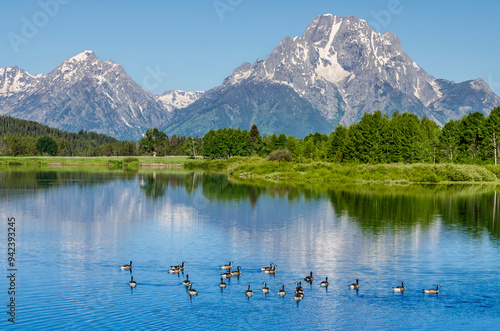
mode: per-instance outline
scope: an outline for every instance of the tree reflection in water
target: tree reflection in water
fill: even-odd
[[[189,194],[194,194],[199,190],[208,201],[226,202],[247,201],[254,207],[258,204],[259,198],[263,196],[284,198],[290,201],[328,199],[337,216],[346,215],[359,224],[362,229],[376,234],[389,228],[410,229],[416,226],[428,227],[440,218],[446,226],[461,225],[471,236],[478,236],[485,231],[498,240],[500,236],[499,220],[500,208],[499,186],[478,184],[470,185],[461,184],[413,185],[343,185],[334,184],[329,186],[298,186],[260,182],[256,183],[249,180],[229,179],[226,175],[200,172],[173,172],[163,171],[151,172],[97,171],[79,171],[24,169],[4,169],[0,171],[0,189],[9,190],[9,195],[27,194],[28,190],[43,189],[53,189],[67,185],[100,185],[117,180],[128,181],[140,179],[140,188],[148,199],[156,200],[166,196],[169,187],[176,188],[181,187]]]

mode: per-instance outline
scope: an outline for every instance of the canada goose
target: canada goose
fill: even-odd
[[[328,277],[327,276],[324,282],[323,280],[320,284],[320,286],[324,287],[328,287],[329,283],[328,281]]]
[[[238,265],[237,270],[234,271],[230,271],[231,275],[236,276],[242,275],[241,274],[241,270],[240,272],[241,267],[239,266]]]
[[[262,288],[262,292],[265,294],[266,294],[270,292],[270,290],[267,286],[266,282],[261,283],[265,286]]]
[[[186,275],[186,280],[183,281],[182,284],[187,287],[188,286],[192,285],[191,284],[191,282],[189,280],[189,275]]]
[[[273,269],[271,269],[265,272],[265,273],[274,274],[276,273],[276,269],[277,265],[275,263],[273,266]]]
[[[349,285],[349,288],[352,289],[359,289],[360,285],[359,284],[359,279],[356,279],[356,283],[353,283]]]
[[[130,261],[130,264],[127,264],[120,266],[121,271],[122,270],[128,270],[132,269],[132,261]]]
[[[194,289],[192,289],[192,285],[190,285],[190,287],[188,291],[188,294],[191,296],[198,295],[198,291]]]
[[[136,286],[137,286],[137,282],[133,280],[133,276],[131,276],[131,281],[129,283],[130,287],[132,287],[132,288]]]
[[[181,265],[171,266],[170,266],[171,268],[169,272],[174,273],[179,273],[179,272],[184,270],[184,264],[187,262],[183,261],[182,261]]]
[[[437,285],[436,289],[424,289],[423,292],[426,293],[433,293],[437,294],[439,293],[439,289],[440,285]]]
[[[309,276],[307,276],[303,279],[308,282],[312,282],[314,278],[313,277],[313,272],[311,271]]]
[[[296,295],[297,293],[302,294],[304,293],[303,289],[301,285],[301,282],[294,282],[296,283],[296,287],[295,291]]]
[[[286,295],[286,291],[284,290],[285,286],[286,285],[282,285],[282,289],[278,291],[278,295],[282,297]]]
[[[224,283],[222,276],[221,278],[221,282],[219,283],[219,287],[222,288],[226,288],[227,285],[228,284]]]
[[[232,276],[231,271],[229,271],[220,275],[222,276],[220,277],[225,278],[231,278]]]
[[[294,298],[294,300],[298,302],[299,301],[303,299],[304,295],[303,293],[296,293],[293,298]]]
[[[253,291],[251,290],[250,289],[250,284],[247,284],[248,288],[245,292],[245,296],[246,294],[249,298],[250,297],[253,295]]]
[[[269,270],[272,270],[273,264],[275,263],[271,262],[270,265],[270,267],[263,267],[262,266],[261,271],[265,272]]]
[[[402,285],[397,287],[393,287],[393,290],[396,292],[403,292],[405,291],[404,282],[402,282]]]
[[[232,263],[234,262],[230,261],[229,264],[223,265],[219,267],[222,269],[231,269],[232,267]]]

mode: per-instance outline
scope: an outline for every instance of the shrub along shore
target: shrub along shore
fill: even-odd
[[[500,173],[500,166],[488,165],[468,165],[447,163],[443,164],[405,164],[401,163],[385,164],[340,164],[316,161],[304,162],[270,161],[260,157],[235,157],[224,160],[214,160],[177,156],[175,157],[0,157],[0,165],[4,169],[28,168],[51,169],[62,167],[78,167],[92,169],[100,168],[134,170],[155,168],[160,169],[183,168],[189,170],[200,170],[225,173],[234,178],[251,181],[259,180],[270,182],[292,184],[378,183],[396,183],[400,182],[419,183],[482,182],[499,183]]]
[[[484,182],[499,183],[500,173],[500,166],[486,165],[438,164],[404,164],[400,163],[390,164],[340,164],[314,161],[307,163],[285,162],[270,161],[257,157],[237,157],[226,160],[200,160],[195,163],[185,163],[186,168],[218,169],[233,177],[263,180],[273,182],[300,184],[359,183],[394,183],[399,182],[422,183],[477,182]]]

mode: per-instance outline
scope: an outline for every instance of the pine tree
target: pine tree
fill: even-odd
[[[250,153],[253,153],[255,149],[256,144],[258,144],[260,136],[260,133],[258,129],[256,124],[253,124],[251,128],[249,133],[250,147]]]
[[[289,136],[287,139],[286,148],[288,150],[291,152],[294,158],[298,156],[299,152],[299,149],[298,142],[297,138],[293,136]]]
[[[348,130],[345,126],[339,124],[331,134],[329,139],[326,145],[326,158],[332,161],[340,163],[343,161],[343,148],[347,138]]]
[[[311,160],[315,158],[316,154],[316,147],[314,144],[314,143],[313,139],[308,139],[304,144],[302,154],[305,158],[311,159]]]
[[[459,140],[457,160],[461,163],[473,163],[480,158],[480,147],[482,143],[485,118],[483,114],[478,112],[474,112],[462,117],[458,125],[458,131],[457,129]]]
[[[444,161],[454,162],[457,156],[458,145],[459,141],[458,134],[458,121],[451,120],[445,124],[439,136],[439,144],[441,152],[441,156]]]
[[[433,121],[429,120],[425,115],[420,122],[420,129],[422,133],[423,138],[423,142],[422,151],[424,155],[422,161],[427,162],[436,163],[437,159],[437,151],[439,139],[440,129],[438,125]]]
[[[500,157],[500,107],[494,108],[486,119],[485,124],[485,131],[488,143],[485,147],[486,153],[493,156],[494,165],[498,165],[498,160]]]

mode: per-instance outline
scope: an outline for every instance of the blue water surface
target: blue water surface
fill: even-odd
[[[7,216],[16,218],[16,328],[24,330],[93,329],[151,330],[160,329],[284,329],[348,330],[399,329],[499,330],[500,322],[500,252],[496,191],[457,193],[426,193],[399,199],[404,193],[393,192],[388,195],[379,187],[376,195],[340,190],[309,194],[307,189],[296,191],[285,188],[266,188],[230,183],[224,178],[200,174],[137,173],[133,174],[110,173],[105,176],[65,176],[57,173],[47,176],[38,176],[18,182],[4,173],[15,184],[3,186],[0,192],[0,214],[3,218],[1,249],[2,272],[7,274]],[[241,277],[232,277],[224,291],[219,288],[221,265],[231,261],[242,269]],[[481,208],[495,210],[486,226],[469,222],[471,217],[490,217],[477,212],[453,213],[475,203]],[[2,314],[0,330],[14,327],[7,321],[8,283],[5,276],[0,283]],[[187,274],[200,295],[191,298],[181,283]],[[295,281],[302,281],[305,298],[297,304],[293,299]],[[185,260],[184,274],[169,274],[169,267]],[[271,262],[278,264],[275,275],[264,274],[259,270]],[[422,289],[434,287],[441,284],[440,295],[422,294]],[[406,287],[405,293],[394,293],[392,287],[400,285],[403,280]],[[131,272],[118,268],[131,260],[134,264]],[[357,279],[361,282],[359,292],[347,287]],[[314,276],[312,285],[302,280],[311,270]],[[250,299],[245,296],[246,283],[255,293]],[[330,285],[326,290],[318,285],[326,276]],[[265,281],[272,292],[266,295],[260,291]],[[283,283],[287,293],[282,299],[277,294]],[[128,285],[132,274],[138,285],[132,289]]]

